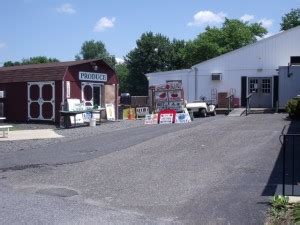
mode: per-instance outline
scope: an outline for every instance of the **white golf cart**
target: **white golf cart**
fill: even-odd
[[[207,102],[205,97],[200,97],[201,100],[192,102],[193,103],[188,103],[187,102],[186,107],[189,112],[191,116],[198,116],[205,117],[208,115],[210,115],[215,116],[216,114],[215,105],[211,104],[208,100]]]

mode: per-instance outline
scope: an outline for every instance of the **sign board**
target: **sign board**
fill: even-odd
[[[173,114],[169,113],[171,114],[160,114],[160,124],[172,124],[173,122]]]
[[[107,80],[107,74],[101,73],[85,72],[79,72],[79,80],[87,81],[91,81],[106,82]]]
[[[133,108],[127,108],[123,110],[123,119],[126,120],[135,120],[136,116],[135,109]]]
[[[71,93],[70,82],[71,81],[66,81],[66,98],[70,98]]]
[[[169,91],[168,94],[169,101],[178,101],[182,100],[182,94],[181,90],[171,90],[173,91]]]
[[[115,115],[114,104],[105,104],[106,108],[106,112],[107,120],[111,121],[115,121]]]
[[[164,101],[167,101],[168,99],[168,93],[165,91],[159,91],[155,93],[155,97],[156,101],[160,102]]]
[[[89,112],[84,113],[82,114],[83,118],[83,121],[86,122],[90,122],[91,118],[92,118],[92,114]]]
[[[145,117],[148,113],[149,115],[149,107],[137,107],[136,110],[136,116],[139,117]]]
[[[158,114],[149,114],[145,115],[145,124],[148,125],[158,124]]]
[[[168,80],[170,81],[166,81],[167,87],[169,87],[169,89],[182,89],[182,80]]]
[[[176,123],[187,123],[191,122],[191,119],[189,114],[187,113],[176,113],[175,122]]]
[[[80,99],[67,99],[68,112],[69,111],[79,111],[84,110],[84,106],[80,101]],[[84,122],[83,114],[78,114],[75,116],[76,124],[83,124]],[[75,124],[74,118],[72,115],[70,118],[71,124]]]

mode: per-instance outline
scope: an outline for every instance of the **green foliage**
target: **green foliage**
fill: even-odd
[[[300,203],[299,203],[295,204],[295,205],[293,209],[292,215],[293,217],[293,221],[296,225],[300,225]]]
[[[281,26],[281,30],[287,30],[300,25],[300,8],[296,8],[298,9],[291,9],[291,11],[283,16],[282,19]]]
[[[285,196],[280,195],[276,195],[272,198],[271,203],[271,210],[270,208],[269,213],[272,217],[276,219],[283,218],[285,215],[288,209],[288,202],[289,198]]]
[[[113,69],[116,64],[116,60],[114,56],[109,54],[109,52],[107,51],[105,46],[103,42],[101,41],[89,40],[91,41],[86,41],[82,44],[80,53],[75,56],[75,60],[79,60],[84,59],[84,60],[89,59],[102,59],[112,67],[113,67]]]
[[[4,61],[3,67],[7,67],[20,65],[21,63],[17,61],[14,62],[10,61],[6,61],[5,63]]]
[[[293,99],[289,100],[286,106],[286,110],[290,117],[293,118],[300,118],[300,99]]]
[[[151,32],[143,33],[140,39],[136,41],[137,47],[127,54],[125,61],[129,72],[128,81],[128,89],[131,95],[148,95],[148,81],[144,75],[151,72],[171,70],[171,58],[172,46],[169,39],[167,37],[160,34],[154,34]]]
[[[263,28],[261,24],[257,23],[250,24],[236,19],[226,19],[221,28],[211,27],[208,26],[205,31],[197,36],[197,38],[187,43],[185,50],[185,61],[191,66],[201,62],[226,53],[242,47],[257,41],[257,37],[263,37],[263,35],[267,34],[267,30]]]
[[[128,81],[129,72],[127,67],[125,63],[121,63],[123,64],[116,64],[115,69],[118,76],[119,82],[119,89],[120,93],[124,93],[129,92]]]
[[[171,43],[171,49],[169,63],[170,63],[169,68],[171,70],[176,70],[186,68],[190,67],[189,66],[189,65],[185,59],[185,53],[186,43],[184,40],[180,40],[174,39]]]
[[[59,62],[59,60],[55,58],[48,58],[44,56],[37,56],[35,57],[31,57],[28,59],[22,59],[22,61],[21,62],[15,61],[17,62],[8,61],[3,64],[3,67],[15,66],[22,65],[37,64],[50,63],[55,62]]]

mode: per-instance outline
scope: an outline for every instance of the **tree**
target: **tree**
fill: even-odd
[[[28,59],[22,59],[22,61],[20,62],[16,61],[14,62],[10,61],[4,62],[3,67],[15,66],[22,65],[37,64],[50,63],[55,62],[59,62],[59,60],[55,58],[48,58],[44,56],[37,56],[35,57],[31,57]]]
[[[201,62],[226,53],[242,47],[257,41],[257,37],[263,37],[268,31],[264,28],[263,28],[261,24],[257,23],[250,24],[236,19],[228,19],[226,18],[221,28],[212,27],[212,28],[208,26],[205,30],[205,32],[201,33],[193,40],[187,43],[185,50],[185,62],[188,62],[188,65],[191,66]]]
[[[170,62],[170,56],[172,51],[172,47],[170,41],[167,37],[160,34],[154,34],[151,32],[147,32],[149,33],[144,33],[136,43],[137,47],[128,53],[125,59],[129,73],[128,80],[128,89],[131,95],[148,95],[148,81],[144,75],[151,72],[162,71],[170,70],[172,68]]]
[[[82,44],[80,53],[75,56],[75,60],[79,60],[84,59],[84,60],[89,59],[101,59],[103,60],[111,66],[114,67],[116,64],[116,60],[114,56],[109,54],[109,53],[106,48],[104,43],[101,41],[89,40],[91,41],[86,41]]]
[[[116,64],[115,69],[118,76],[119,82],[119,89],[120,93],[125,93],[129,92],[128,78],[129,72],[129,71],[126,64],[124,63],[118,63],[120,64]]]
[[[44,56],[38,56],[34,57],[30,57],[29,59],[23,59],[21,64],[23,65],[32,64],[41,64],[46,63],[59,62],[59,60],[55,58],[48,58]]]
[[[176,70],[186,68],[188,68],[188,64],[184,57],[186,45],[186,43],[184,40],[180,40],[174,39],[171,44],[170,62],[170,69],[172,70]]]
[[[296,8],[298,9],[293,9],[288,13],[286,14],[282,17],[281,28],[282,31],[287,30],[300,25],[300,8]]]

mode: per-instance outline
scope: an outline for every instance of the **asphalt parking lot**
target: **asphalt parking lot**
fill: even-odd
[[[218,116],[198,119],[189,124],[158,125],[146,126],[140,121],[116,125],[94,129],[86,128],[58,132],[66,137],[57,141],[24,141],[17,143],[1,143],[0,148],[0,224],[18,224],[22,223],[35,224],[263,224],[269,196],[263,194],[277,159],[281,147],[278,140],[282,127],[289,123],[285,119],[286,114],[261,114],[244,117],[234,117]]]

